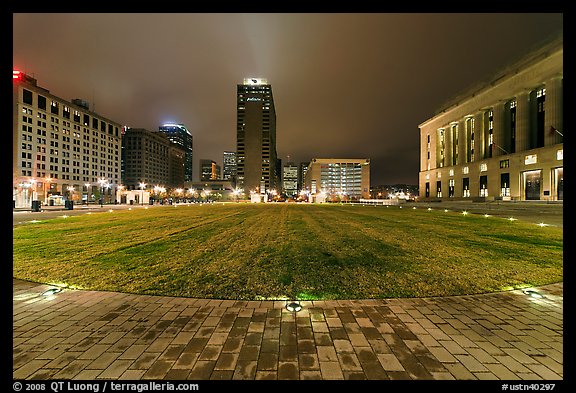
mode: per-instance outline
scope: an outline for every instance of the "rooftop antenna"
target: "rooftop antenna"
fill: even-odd
[[[95,90],[93,87],[93,92],[92,107],[92,112],[95,112]]]

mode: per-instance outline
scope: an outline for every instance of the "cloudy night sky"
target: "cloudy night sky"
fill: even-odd
[[[88,13],[13,14],[13,66],[37,79],[38,85],[65,99],[81,98],[89,102],[96,113],[130,127],[156,130],[164,122],[182,123],[192,132],[194,139],[194,179],[198,180],[198,159],[213,159],[221,165],[223,150],[236,151],[236,86],[248,77],[266,78],[272,87],[277,117],[277,152],[283,163],[307,161],[313,158],[371,158],[371,185],[403,183],[417,184],[419,167],[419,126],[452,98],[483,82],[489,82],[503,68],[527,54],[548,39],[563,34],[563,13],[438,13],[257,13],[251,14],[229,13],[132,13],[110,14]]]

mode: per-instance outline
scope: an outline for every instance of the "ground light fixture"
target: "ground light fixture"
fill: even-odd
[[[463,211],[462,213],[465,217],[468,213],[467,211]]]
[[[486,218],[490,217],[490,215],[488,214],[484,214],[485,219]]]
[[[429,207],[426,209],[429,211],[433,210]]]
[[[448,209],[444,209],[444,212],[448,212]]]
[[[510,221],[515,221],[518,219],[511,217],[507,219]]]
[[[48,297],[58,293],[62,291],[62,288],[55,287],[47,290],[42,293],[42,296]]]
[[[544,296],[538,292],[532,289],[527,289],[529,290],[524,290],[523,293],[533,298],[539,299],[544,298]]]
[[[537,224],[537,225],[541,227],[544,227],[549,225],[542,222]]]
[[[293,313],[299,312],[302,308],[301,304],[300,303],[296,301],[292,301],[286,305],[286,309],[291,312],[295,312]]]

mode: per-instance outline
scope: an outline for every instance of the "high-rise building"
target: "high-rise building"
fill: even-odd
[[[127,190],[139,190],[141,182],[146,184],[145,188],[150,189],[155,186],[174,188],[184,187],[184,152],[180,145],[171,142],[166,134],[139,128],[124,128],[122,148],[123,152],[123,176],[122,181]]]
[[[282,185],[282,189],[285,195],[290,198],[297,195],[298,189],[298,166],[292,162],[288,162],[283,166]]]
[[[207,159],[201,159],[199,162],[200,166],[199,171],[199,175],[200,181],[215,180],[220,180],[220,167],[215,161]]]
[[[13,207],[31,207],[32,200],[49,204],[54,198],[78,201],[91,200],[92,195],[101,194],[101,198],[106,202],[113,200],[113,195],[121,181],[121,128],[120,124],[90,110],[87,102],[77,98],[70,102],[52,94],[48,90],[37,85],[37,80],[22,72],[14,70],[13,78]]]
[[[182,124],[167,123],[160,126],[158,131],[166,134],[171,142],[181,147],[184,151],[184,181],[192,181],[193,175],[193,137],[190,131]]]
[[[557,38],[500,71],[489,84],[482,84],[452,99],[432,117],[420,124],[420,159],[419,190],[420,198],[426,199],[529,200],[563,200],[563,38]]]
[[[304,189],[304,181],[310,162],[301,162],[299,166],[298,177],[298,190],[300,191]]]
[[[236,178],[237,169],[236,158],[236,151],[224,151],[223,156],[223,180],[228,180],[235,184]]]
[[[265,79],[249,78],[237,86],[237,185],[247,193],[252,192],[263,194],[278,187],[278,173],[275,167],[277,158],[276,145],[276,117],[271,85]]]
[[[370,198],[370,159],[320,159],[314,158],[311,161],[306,174],[305,181],[305,188],[314,196],[318,196],[317,200],[331,200],[344,199],[355,200],[363,198],[366,199]]]

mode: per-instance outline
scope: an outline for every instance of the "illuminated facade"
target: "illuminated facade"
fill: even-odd
[[[184,152],[184,181],[193,181],[193,137],[190,131],[182,124],[176,124],[168,123],[160,126],[158,131],[166,134],[171,142],[179,146]]]
[[[282,189],[284,193],[288,197],[292,197],[298,194],[298,167],[295,163],[289,162],[283,166],[282,183]]]
[[[279,174],[276,167],[277,156],[276,147],[276,117],[271,85],[264,79],[249,78],[244,80],[244,84],[237,85],[237,148],[236,152],[237,170],[237,186],[247,193],[252,191],[260,194],[264,194],[280,186],[279,181]]]
[[[220,180],[220,175],[221,169],[219,165],[215,161],[206,159],[201,159],[199,162],[199,175],[200,181],[215,180]]]
[[[102,197],[105,202],[111,201],[121,181],[121,125],[90,110],[87,102],[76,98],[70,102],[51,94],[48,90],[38,86],[36,79],[18,71],[13,71],[13,207],[31,208],[32,201],[39,201],[49,205],[51,201],[64,199],[78,202]]]
[[[419,194],[421,199],[533,200],[563,201],[563,41],[561,37],[552,41],[496,75],[492,82],[454,99],[431,118],[420,124],[420,155]]]
[[[330,200],[351,200],[366,199],[370,198],[370,159],[321,159],[315,158],[311,160],[306,173],[304,184],[306,191],[310,192],[313,197],[322,194],[322,199]]]
[[[228,180],[235,184],[236,181],[237,166],[236,163],[236,152],[232,151],[224,151],[223,156],[223,180]]]

